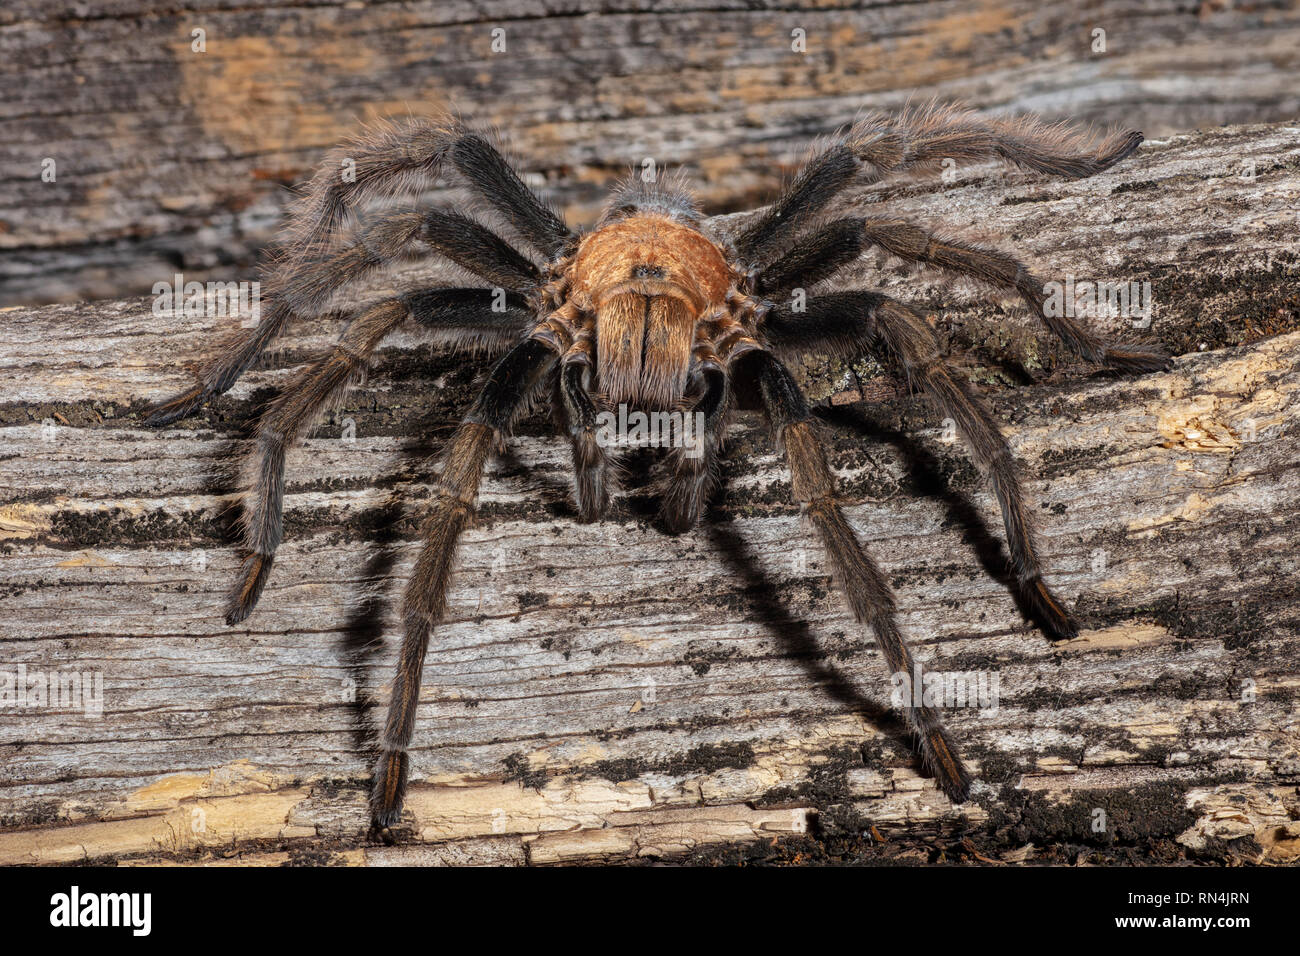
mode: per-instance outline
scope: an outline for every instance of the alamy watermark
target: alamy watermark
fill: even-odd
[[[100,718],[103,713],[103,673],[98,671],[48,671],[29,669],[26,664],[18,664],[11,668],[0,668],[0,710],[12,707],[27,709],[31,708],[81,710],[87,718]]]
[[[182,274],[176,273],[170,282],[165,280],[155,283],[151,290],[154,296],[152,311],[155,316],[168,312],[197,317],[244,316],[251,324],[260,320],[260,281],[209,281],[205,283],[194,280],[186,282]]]
[[[1044,284],[1043,291],[1046,298],[1043,307],[1045,317],[1127,318],[1134,328],[1150,328],[1154,307],[1151,282],[1147,281],[1076,280],[1074,276],[1068,276],[1065,282],[1049,281]]]
[[[601,447],[664,447],[683,448],[685,457],[694,459],[703,456],[705,448],[705,416],[703,412],[629,410],[626,404],[620,404],[617,411],[604,411],[597,415],[596,442]]]
[[[902,671],[891,674],[891,705],[897,708],[926,706],[951,708],[962,707],[976,708],[995,713],[999,706],[1000,676],[997,672],[981,671],[946,672],[940,671],[924,671],[920,662],[914,664],[912,674]]]

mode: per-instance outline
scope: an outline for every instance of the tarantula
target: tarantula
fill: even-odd
[[[777,200],[727,239],[710,235],[684,183],[630,179],[619,186],[593,229],[577,233],[524,184],[487,136],[447,117],[373,129],[322,164],[290,215],[284,253],[271,271],[259,324],[239,334],[200,369],[196,385],[152,410],[151,423],[172,423],[231,386],[294,316],[317,315],[343,287],[385,264],[430,250],[483,279],[491,288],[428,288],[399,295],[357,313],[329,352],[305,368],[270,404],[260,418],[243,508],[245,560],[227,606],[229,625],[248,618],[264,589],[281,536],[286,451],[361,372],[380,341],[409,317],[452,347],[504,350],[442,454],[436,492],[420,531],[423,543],[403,600],[404,638],[370,798],[374,822],[384,832],[400,818],[423,663],[431,632],[443,615],[456,542],[470,522],[488,458],[532,400],[547,396],[571,443],[578,517],[590,522],[604,515],[611,498],[611,457],[597,432],[601,409],[688,410],[703,422],[702,451],[666,451],[661,517],[670,531],[696,526],[712,491],[730,409],[743,402],[765,410],[788,462],[793,494],[821,538],[852,613],[874,633],[890,673],[912,674],[912,658],[896,619],[893,591],[845,517],[810,408],[782,358],[810,351],[854,358],[869,349],[897,364],[953,421],[1000,503],[1015,579],[1033,615],[1054,640],[1074,636],[1078,626],[1044,580],[1027,501],[1009,446],[984,403],[945,363],[933,329],[918,311],[877,291],[857,290],[794,298],[792,293],[831,278],[870,248],[1018,293],[1055,334],[1092,362],[1129,371],[1164,369],[1168,358],[1149,345],[1115,346],[1067,318],[1044,314],[1044,282],[1009,254],[936,235],[891,215],[827,219],[828,206],[847,187],[938,164],[999,158],[1036,171],[1082,178],[1106,169],[1136,150],[1143,136],[1133,131],[1098,137],[1028,118],[995,121],[961,109],[931,105],[895,116],[873,115],[816,149]],[[388,210],[364,230],[346,228],[364,203],[418,193],[444,176],[464,187],[542,259],[541,264],[471,217],[431,206]],[[933,707],[907,705],[903,713],[938,784],[955,803],[968,799],[971,778]]]

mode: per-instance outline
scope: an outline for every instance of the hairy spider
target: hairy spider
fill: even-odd
[[[683,183],[630,180],[619,186],[594,229],[577,234],[524,184],[487,137],[449,118],[373,129],[322,164],[290,215],[283,254],[271,271],[260,324],[240,333],[200,370],[195,386],[152,410],[151,423],[173,422],[231,386],[293,317],[318,315],[341,288],[381,266],[431,249],[492,286],[411,291],[358,312],[330,351],[298,374],[260,418],[244,505],[244,544],[248,552],[225,613],[229,625],[249,617],[266,583],[282,533],[285,452],[360,373],[377,345],[409,316],[450,346],[504,350],[441,456],[435,495],[421,529],[423,544],[402,602],[403,640],[370,801],[375,824],[386,831],[401,817],[424,656],[431,632],[443,615],[456,542],[470,522],[489,455],[535,398],[549,397],[559,426],[571,441],[578,515],[584,522],[601,518],[611,499],[611,458],[598,432],[602,409],[687,410],[703,425],[701,448],[667,450],[661,517],[674,533],[696,526],[712,490],[730,408],[755,405],[766,411],[790,468],[793,494],[820,536],[853,614],[874,633],[890,673],[913,673],[890,586],[846,519],[808,403],[781,358],[812,351],[851,358],[870,350],[897,363],[954,423],[998,499],[1017,583],[1038,623],[1056,640],[1074,636],[1078,626],[1044,580],[1025,492],[1009,447],[985,404],[946,366],[931,326],[916,310],[874,290],[842,291],[805,298],[802,311],[786,304],[793,292],[830,278],[873,246],[898,257],[1019,293],[1050,330],[1092,362],[1127,370],[1161,370],[1169,360],[1153,347],[1113,345],[1067,318],[1044,314],[1044,283],[1015,257],[944,237],[889,215],[828,219],[826,209],[844,188],[939,163],[999,158],[1033,170],[1082,178],[1106,169],[1138,148],[1142,135],[1129,131],[1099,138],[1027,118],[1007,122],[933,104],[895,116],[873,115],[818,149],[772,205],[728,239],[711,236]],[[425,190],[442,175],[466,188],[544,261],[540,265],[471,217],[429,206],[386,211],[364,230],[347,227],[364,203]],[[971,779],[934,708],[908,705],[903,713],[939,786],[955,802],[967,800]],[[348,158],[355,176],[339,175]]]

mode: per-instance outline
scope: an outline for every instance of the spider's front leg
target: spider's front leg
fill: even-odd
[[[532,337],[516,346],[494,366],[484,387],[441,456],[442,466],[433,504],[420,532],[424,542],[404,594],[402,616],[405,631],[371,795],[371,811],[377,827],[386,830],[399,820],[409,773],[408,748],[414,727],[424,659],[431,632],[443,616],[456,544],[473,516],[475,501],[490,453],[508,431],[515,418],[525,409],[557,354],[550,344]]]
[[[754,377],[773,427],[785,449],[794,495],[820,535],[849,605],[859,623],[872,628],[891,674],[903,674],[909,687],[914,674],[913,660],[895,617],[896,602],[887,580],[861,545],[843,513],[822,445],[815,433],[812,413],[789,371],[769,351],[757,350],[745,355],[736,366],[736,374]],[[940,787],[955,803],[968,800],[971,778],[933,707],[908,703],[903,709],[908,725],[917,733],[924,762],[934,774]]]

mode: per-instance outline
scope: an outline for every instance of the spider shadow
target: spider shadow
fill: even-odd
[[[794,615],[780,599],[782,588],[765,572],[749,544],[734,529],[725,513],[711,504],[699,525],[687,534],[704,534],[720,555],[727,570],[741,583],[743,599],[755,620],[777,639],[786,656],[798,662],[814,683],[821,685],[827,694],[843,708],[859,714],[900,745],[904,753],[916,756],[911,731],[892,709],[864,695],[856,682],[826,659],[826,653],[808,623]],[[658,512],[660,499],[649,491],[661,476],[657,468],[660,460],[648,450],[640,448],[625,456],[623,464],[629,487],[637,487],[638,493],[625,495],[624,505],[632,515],[667,535]]]
[[[907,471],[907,477],[920,493],[941,503],[951,524],[960,530],[963,542],[971,548],[984,572],[1008,591],[1023,620],[1042,631],[1046,639],[1050,633],[1036,616],[1032,604],[1023,594],[1011,570],[1011,562],[1002,540],[991,533],[984,517],[968,498],[956,491],[942,478],[943,470],[939,458],[905,433],[883,427],[868,416],[859,405],[819,406],[814,412],[820,420],[831,427],[847,430],[876,443],[893,447]]]
[[[896,742],[919,763],[911,732],[894,710],[863,694],[855,681],[827,660],[825,648],[820,644],[808,623],[792,614],[779,597],[783,589],[764,571],[747,542],[725,521],[714,521],[707,525],[707,537],[720,553],[727,568],[742,584],[744,598],[757,621],[778,639],[789,657],[800,664],[814,683],[822,685],[831,698],[843,707],[859,714]]]

